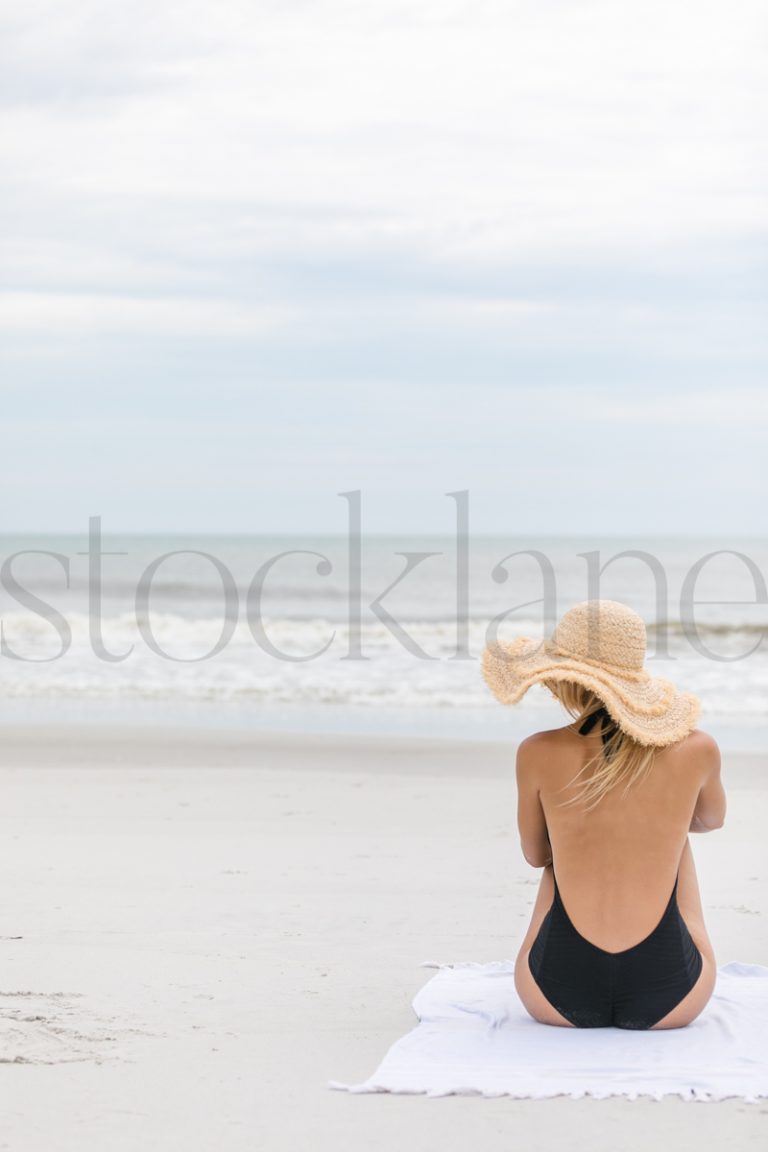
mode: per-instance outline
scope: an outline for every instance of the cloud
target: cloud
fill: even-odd
[[[765,226],[765,206],[754,196],[766,89],[758,40],[759,6],[741,0],[724,11],[720,5],[649,3],[640,15],[631,3],[452,5],[444,15],[431,4],[385,4],[360,12],[348,3],[325,2],[287,7],[239,3],[177,5],[169,1],[119,11],[81,1],[68,7],[66,20],[45,5],[7,36],[9,108],[5,116],[6,166],[23,183],[97,199],[118,194],[162,200],[270,201],[288,206],[348,204],[381,213],[382,236],[426,239],[450,255],[552,251],[567,245],[643,244]]]
[[[238,303],[228,300],[161,297],[134,297],[114,295],[91,295],[70,293],[0,292],[0,331],[43,333],[56,337],[65,334],[138,332],[145,334],[188,335],[211,331],[221,336],[246,333],[251,336],[293,318],[293,314],[274,304]]]
[[[577,463],[585,505],[601,495],[606,458],[642,506],[645,489],[635,477],[639,451],[662,454],[666,473],[642,481],[661,490],[671,483],[703,505],[724,488],[712,460],[725,469],[744,524],[760,510],[745,494],[760,465],[753,453],[766,425],[758,391],[765,375],[765,174],[760,165],[768,94],[761,43],[762,4],[746,0],[725,4],[535,0],[385,0],[369,7],[347,1],[139,0],[128,9],[94,0],[32,0],[4,17],[0,65],[2,265],[0,305],[6,427],[15,433],[2,467],[21,495],[13,516],[46,526],[46,475],[57,476],[56,518],[87,505],[94,487],[90,452],[99,444],[100,493],[125,523],[170,525],[184,501],[219,522],[205,491],[230,486],[229,528],[245,521],[248,490],[287,491],[286,456],[297,517],[302,491],[313,516],[322,515],[323,493],[363,483],[410,514],[422,485],[530,479],[541,442],[560,453],[536,480],[551,496],[540,507],[555,525],[557,487]],[[597,425],[605,441],[586,465],[573,444]],[[136,457],[158,430],[146,478],[138,483]],[[503,451],[513,433],[526,437],[522,456]],[[724,524],[733,513],[719,497]]]

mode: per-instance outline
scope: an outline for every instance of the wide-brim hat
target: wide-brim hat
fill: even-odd
[[[627,605],[611,600],[591,600],[577,604],[562,616],[549,639],[539,640],[522,636],[510,642],[496,640],[485,648],[481,660],[482,675],[491,692],[502,704],[516,704],[534,683],[550,681],[574,681],[592,690],[601,700],[619,728],[641,745],[663,747],[681,740],[695,728],[701,709],[701,702],[694,694],[681,692],[666,678],[651,675],[644,666],[646,650],[646,628],[643,619]]]

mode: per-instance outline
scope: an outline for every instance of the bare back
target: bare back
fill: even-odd
[[[672,892],[706,769],[702,761],[700,738],[709,739],[697,730],[677,744],[656,751],[654,762],[647,774],[624,794],[623,782],[611,789],[589,813],[581,803],[557,807],[577,793],[577,786],[569,782],[601,747],[599,734],[581,736],[573,725],[536,734],[531,755],[535,757],[536,780],[552,851],[554,871],[562,901],[573,924],[587,940],[609,951],[620,951],[639,943],[656,928]]]

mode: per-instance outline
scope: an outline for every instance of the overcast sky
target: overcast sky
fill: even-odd
[[[0,531],[86,530],[88,515],[101,515],[104,530],[344,531],[347,507],[339,492],[362,489],[364,527],[372,531],[451,531],[455,506],[445,493],[469,488],[473,530],[506,532],[764,532],[767,485],[766,177],[768,17],[763,0],[605,0],[301,2],[135,0],[130,6],[84,0],[5,4],[0,39],[1,378]]]

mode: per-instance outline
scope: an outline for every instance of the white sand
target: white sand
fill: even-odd
[[[153,1150],[404,1149],[646,1149],[653,1140],[675,1149],[756,1148],[765,1141],[768,1104],[583,1100],[354,1095],[328,1090],[327,1079],[360,1082],[372,1072],[390,1044],[416,1024],[410,1000],[433,973],[419,962],[513,958],[529,916],[539,873],[523,863],[515,831],[514,746],[408,740],[74,729],[2,730],[0,811],[3,876],[0,997],[0,1053],[2,1090],[0,1147],[26,1152]],[[692,839],[710,932],[718,958],[768,964],[766,917],[765,757],[723,756],[730,810],[724,830]]]

